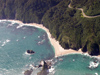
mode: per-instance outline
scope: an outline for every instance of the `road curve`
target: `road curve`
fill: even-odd
[[[88,16],[85,14],[83,9],[81,8],[76,8],[77,10],[81,10],[82,12],[83,17],[89,18],[93,18],[100,17],[100,15],[92,16]],[[70,4],[68,6],[69,8],[73,8],[71,5],[72,0],[71,0]]]

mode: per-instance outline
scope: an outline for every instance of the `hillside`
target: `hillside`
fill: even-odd
[[[60,43],[63,48],[67,49],[71,48],[77,50],[80,48],[82,48],[82,51],[86,52],[87,50],[90,55],[96,55],[100,54],[100,49],[99,51],[100,45],[100,21],[100,17],[94,18],[86,18],[83,16],[81,11],[76,9],[77,8],[83,8],[86,15],[92,16],[99,15],[100,15],[100,0],[82,0],[78,1],[76,0],[72,0],[71,6],[74,8],[69,8],[68,5],[70,2],[70,0],[0,0],[0,19],[14,19],[21,20],[21,21],[29,23],[30,22],[41,23],[50,30],[51,33],[53,37],[57,39]]]
[[[85,13],[88,15],[94,16],[95,15],[100,15],[100,0],[82,0],[76,1],[78,0],[73,0],[71,4],[72,4],[72,7],[76,8],[74,7],[83,8]]]

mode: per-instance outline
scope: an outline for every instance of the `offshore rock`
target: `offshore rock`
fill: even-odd
[[[41,61],[40,66],[41,64],[43,68],[42,68],[41,72],[40,72],[36,75],[47,75],[48,73],[48,69],[52,68],[51,67],[51,61]]]
[[[33,69],[29,69],[31,70],[26,70],[24,73],[24,75],[31,75],[31,74],[33,71]]]
[[[27,53],[29,54],[33,54],[36,53],[32,50],[27,50]]]

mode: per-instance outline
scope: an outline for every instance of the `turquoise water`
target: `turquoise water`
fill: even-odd
[[[37,65],[38,65],[41,60],[53,59],[54,66],[53,64],[53,66],[54,70],[48,75],[95,75],[95,73],[99,73],[97,74],[100,75],[100,64],[97,68],[91,69],[88,68],[90,61],[92,61],[95,59],[88,56],[83,55],[79,54],[72,54],[60,57],[56,59],[55,57],[54,59],[54,49],[52,45],[51,45],[46,33],[44,30],[40,29],[30,26],[22,26],[24,27],[16,28],[21,24],[15,23],[14,23],[6,21],[1,21],[0,24],[0,75],[24,75],[23,72],[28,69],[30,69],[30,64]],[[36,51],[34,55],[27,55],[25,51],[29,49]],[[40,70],[41,69],[34,69],[32,75],[36,75]]]
[[[55,66],[55,75],[95,75],[95,73],[99,73],[97,74],[100,75],[100,64],[97,68],[91,69],[88,67],[91,60],[92,61],[96,59],[94,58],[90,58],[90,56],[83,55],[79,54],[71,54],[63,57],[58,58],[61,59],[61,58],[64,60],[57,62],[57,64]]]
[[[32,64],[37,65],[42,60],[50,59],[54,57],[54,49],[50,43],[47,37],[47,35],[45,31],[41,29],[36,29],[38,28],[28,26],[24,26],[20,28],[18,28],[16,27],[20,25],[16,23],[6,22],[8,21],[2,21],[4,22],[0,22],[0,75],[23,75],[23,73],[21,73],[27,69],[29,69],[29,65]],[[28,49],[36,51],[34,55],[29,55],[25,54],[26,50],[29,50]],[[42,43],[39,43],[40,42]]]

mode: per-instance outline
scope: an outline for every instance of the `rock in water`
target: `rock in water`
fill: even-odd
[[[31,75],[31,74],[33,71],[33,69],[29,69],[31,70],[26,70],[24,73],[24,75]]]
[[[50,70],[51,65],[51,61],[41,61],[40,66],[41,64],[43,68],[42,68],[41,72],[40,72],[36,75],[47,75],[49,73],[48,70],[49,68]]]
[[[36,53],[32,50],[27,50],[27,53],[29,54],[33,54]]]

